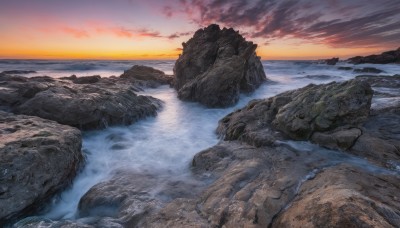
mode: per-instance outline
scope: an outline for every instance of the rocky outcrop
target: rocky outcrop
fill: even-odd
[[[338,61],[339,63],[339,58],[330,58],[332,59],[327,59],[323,61],[328,65],[336,65],[337,63]]]
[[[58,124],[54,121],[46,120],[36,117],[20,115],[15,115],[0,111],[0,211],[0,226],[18,217],[25,215],[29,215],[45,205],[46,201],[50,199],[53,195],[66,187],[72,180],[83,162],[83,156],[81,152],[81,135],[79,130],[71,127]]]
[[[357,126],[365,120],[368,116],[373,92],[368,83],[352,80],[347,82],[339,83],[333,82],[328,84],[318,85],[311,84],[303,88],[296,90],[283,93],[268,99],[251,101],[247,106],[232,113],[220,120],[217,132],[222,135],[225,140],[240,140],[245,141],[250,144],[258,146],[272,144],[279,135],[276,130],[280,131],[290,138],[298,140],[308,140],[315,132],[323,132],[335,129],[342,126]]]
[[[124,71],[124,73],[119,77],[125,79],[134,80],[136,84],[143,84],[143,86],[148,87],[158,87],[158,86],[167,84],[171,85],[173,80],[173,76],[167,75],[162,71],[150,67],[139,65],[134,65],[131,69]]]
[[[366,63],[379,64],[398,63],[400,63],[400,48],[399,48],[396,50],[384,52],[378,55],[360,56],[358,56],[348,59],[349,62],[355,64],[361,64]]]
[[[190,198],[201,191],[204,187],[205,183],[192,179],[183,180],[178,178],[158,174],[146,173],[138,173],[127,170],[121,170],[116,172],[114,176],[109,180],[97,184],[90,189],[81,199],[79,203],[79,215],[82,217],[98,216],[105,217],[111,217],[115,218],[117,222],[125,227],[140,227],[144,217],[156,212],[161,208],[174,199],[179,198]]]
[[[354,72],[359,73],[374,73],[378,74],[384,72],[381,70],[376,68],[370,67],[364,67],[366,68],[358,69],[354,69]]]
[[[202,104],[209,107],[224,107],[233,105],[238,101],[240,92],[252,92],[266,80],[266,78],[260,58],[255,53],[257,45],[245,40],[240,34],[232,29],[225,28],[221,30],[218,25],[211,25],[206,28],[198,30],[194,35],[187,43],[183,43],[183,52],[176,62],[174,68],[175,78],[174,85],[178,93],[178,97],[183,100],[200,102]]]
[[[48,77],[39,77],[29,78],[4,75],[0,77],[0,108],[19,114],[33,115],[56,121],[60,123],[84,129],[96,129],[118,124],[130,124],[140,119],[150,116],[156,115],[157,111],[161,106],[161,101],[152,97],[146,96],[140,96],[134,93],[140,89],[134,86],[134,82],[128,84],[125,79],[113,78],[100,78],[100,76],[94,76],[79,78],[71,78],[58,80]]]
[[[358,227],[369,225],[380,227],[397,227],[399,223],[399,214],[400,204],[396,195],[400,188],[398,175],[367,163],[363,163],[339,152],[327,151],[322,153],[317,150],[299,150],[289,146],[280,145],[272,147],[262,147],[258,148],[235,141],[221,143],[197,154],[193,160],[193,170],[198,175],[208,175],[217,179],[195,199],[176,199],[166,205],[159,211],[144,217],[143,227],[187,227],[191,226],[202,227],[319,227],[337,227],[337,224]]]

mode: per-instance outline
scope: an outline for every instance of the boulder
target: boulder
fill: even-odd
[[[123,124],[130,124],[140,119],[150,116],[154,116],[162,105],[161,101],[155,98],[147,96],[139,96],[134,92],[138,90],[133,83],[128,83],[122,79],[118,79],[100,78],[100,76],[95,76],[79,78],[68,80],[62,79],[60,80],[47,77],[39,77],[22,79],[18,77],[10,76],[6,76],[0,77],[0,107],[18,114],[32,115],[47,119],[54,120],[60,123],[84,129],[95,129],[104,128],[110,125]]]
[[[356,127],[368,118],[373,91],[368,83],[355,80],[351,80],[341,83],[332,82],[328,84],[316,85],[311,84],[303,88],[283,93],[271,98],[260,100],[252,100],[247,106],[228,115],[220,121],[217,131],[225,140],[242,140],[257,146],[273,144],[278,135],[277,130],[283,133],[289,138],[299,140],[307,140],[316,132],[326,132],[344,126],[351,126]]]
[[[168,75],[167,75],[162,71],[155,69],[151,67],[139,65],[134,65],[133,67],[128,70],[124,71],[124,73],[119,77],[124,79],[135,80],[137,84],[138,83],[141,83],[148,87],[157,87],[161,85],[170,84],[172,84],[173,78],[172,76]]]
[[[224,107],[231,106],[237,103],[240,92],[252,92],[262,84],[266,79],[262,64],[255,52],[257,45],[245,40],[239,33],[230,28],[223,28],[222,31],[218,25],[213,24],[203,29],[198,30],[194,35],[187,43],[183,43],[183,52],[175,63],[174,70],[175,77],[174,86],[178,93],[178,97],[183,100],[190,101],[196,101],[208,107]]]
[[[366,68],[358,69],[354,69],[354,72],[359,73],[382,73],[383,71],[379,69],[371,67],[364,67]]]
[[[33,213],[44,206],[50,198],[70,184],[83,162],[83,156],[81,152],[81,134],[78,129],[56,123],[52,121],[30,116],[16,115],[0,111],[0,211],[0,226],[19,217],[28,215]]]
[[[332,59],[328,59],[324,60],[327,65],[336,65],[337,63],[338,61],[339,63],[339,58],[330,58]]]
[[[86,217],[114,217],[118,222],[126,227],[141,227],[142,219],[149,214],[154,213],[162,208],[167,203],[177,198],[190,198],[202,190],[206,184],[193,179],[182,180],[178,177],[174,177],[150,173],[139,173],[129,170],[118,170],[110,179],[97,184],[90,189],[81,199],[79,203],[79,216],[83,218]]]
[[[384,52],[378,55],[361,56],[357,56],[349,59],[347,61],[354,64],[361,64],[365,63],[380,64],[397,63],[400,63],[400,48],[396,49],[398,50],[395,50]]]

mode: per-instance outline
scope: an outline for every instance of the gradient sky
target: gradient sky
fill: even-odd
[[[370,54],[398,48],[400,44],[400,0],[171,0],[165,1],[155,0],[0,0],[0,58],[89,59],[175,59],[181,51],[181,43],[190,38],[194,31],[211,23],[218,23],[222,26],[233,27],[241,32],[247,39],[259,44],[257,52],[264,59],[309,59],[328,58],[336,56],[344,58],[356,55]]]

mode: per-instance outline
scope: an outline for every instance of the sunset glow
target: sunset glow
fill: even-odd
[[[310,59],[329,58],[335,56],[345,58],[356,55],[364,55],[397,48],[400,40],[399,5],[396,0],[386,0],[370,2],[361,1],[329,0],[317,5],[311,0],[291,1],[229,1],[215,0],[203,1],[193,0],[169,1],[151,0],[147,1],[127,0],[108,1],[104,0],[87,0],[55,1],[35,0],[31,1],[17,0],[0,0],[0,29],[2,33],[0,37],[0,58],[35,59],[176,59],[180,52],[182,43],[189,39],[196,30],[211,23],[217,23],[222,26],[233,27],[243,33],[248,40],[252,40],[259,45],[258,54],[264,59]]]

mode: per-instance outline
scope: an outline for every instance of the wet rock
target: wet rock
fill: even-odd
[[[187,43],[183,43],[183,53],[176,62],[174,68],[175,78],[174,85],[178,93],[178,97],[183,100],[199,102],[208,107],[224,107],[234,105],[238,101],[240,92],[252,92],[264,82],[266,78],[260,58],[256,56],[255,52],[257,45],[245,40],[240,34],[232,29],[225,28],[221,30],[218,25],[211,25],[206,28],[198,30],[194,35]]]
[[[250,101],[247,106],[232,113],[220,120],[217,132],[222,135],[225,140],[241,140],[256,146],[273,144],[278,134],[274,132],[278,130],[282,132],[290,138],[298,140],[305,140],[310,138],[313,133],[318,132],[326,132],[344,126],[357,126],[365,121],[368,117],[373,92],[369,84],[355,80],[351,80],[346,82],[340,83],[333,82],[328,84],[318,85],[311,84],[303,88],[283,93],[268,99]]]
[[[386,76],[365,75],[361,75],[356,77],[357,80],[365,81],[369,83],[372,87],[376,87],[395,88],[400,88],[400,75]]]
[[[327,65],[336,65],[339,60],[339,58],[330,58],[332,59],[328,59],[324,60]]]
[[[382,73],[383,71],[379,69],[371,67],[364,67],[366,68],[359,69],[355,69],[354,72],[359,73]]]
[[[366,163],[353,162],[351,158],[339,152],[300,150],[281,145],[270,147],[255,147],[235,141],[221,143],[197,154],[194,159],[193,164],[196,175],[208,174],[214,177],[215,181],[194,199],[176,199],[166,205],[160,210],[155,212],[144,218],[143,227],[155,227],[159,226],[176,227],[183,227],[195,224],[198,227],[297,227],[297,222],[305,227],[335,226],[336,221],[345,227],[352,218],[356,218],[356,224],[371,224],[384,225],[379,227],[396,227],[400,203],[396,197],[396,193],[400,188],[398,174]],[[389,200],[396,200],[388,204]]]
[[[298,195],[291,205],[280,214],[274,222],[271,227],[400,227],[400,202],[398,198],[398,192],[400,188],[399,180],[398,176],[367,172],[364,170],[346,165],[339,166],[325,169],[314,178],[308,181],[303,184]]]
[[[307,76],[300,77],[298,78],[303,78],[315,80],[337,80],[339,79],[340,81],[341,77],[340,76],[324,75],[305,75]]]
[[[98,75],[93,75],[95,76],[90,76],[78,77],[73,80],[72,79],[73,83],[78,84],[90,84],[95,83],[100,81],[101,77]]]
[[[337,149],[346,150],[351,148],[354,144],[356,140],[360,137],[362,133],[360,129],[356,128],[352,128],[348,129],[337,129],[332,132],[328,132],[324,133],[318,132],[314,133],[311,138],[311,141],[318,144],[331,149]]]
[[[16,75],[26,74],[37,73],[36,71],[28,70],[7,70],[9,71],[4,71],[2,72],[3,74]]]
[[[364,56],[358,56],[348,59],[349,62],[355,64],[361,64],[366,63],[379,64],[396,63],[400,63],[400,48],[399,48],[396,50],[384,52],[378,55],[373,55],[362,57]]]
[[[82,197],[79,203],[79,213],[80,217],[90,217],[92,216],[111,217],[115,218],[118,222],[126,227],[137,227],[142,221],[142,219],[148,215],[157,211],[168,202],[176,198],[190,198],[202,189],[204,183],[191,180],[184,181],[177,178],[175,179],[170,177],[148,173],[136,173],[132,171],[118,171],[111,179],[95,185]]]
[[[137,84],[144,84],[144,87],[157,87],[161,85],[169,84],[171,85],[173,80],[173,76],[167,75],[162,71],[150,67],[139,65],[134,65],[131,69],[124,71],[124,73],[119,77],[122,78],[131,80],[135,80]]]
[[[154,116],[162,105],[161,101],[152,97],[146,96],[139,96],[134,92],[138,90],[133,83],[128,83],[122,79],[115,79],[101,78],[97,76],[86,77],[69,80],[57,80],[53,79],[49,80],[43,78],[34,78],[22,80],[13,76],[7,76],[0,77],[0,106],[7,108],[14,113],[38,116],[47,119],[54,120],[60,123],[84,129],[95,129],[104,128],[110,125],[123,124],[130,124],[148,116]]]
[[[351,67],[338,67],[338,70],[342,70],[349,71],[354,69]]]
[[[20,115],[14,115],[10,113],[0,112],[0,184],[1,188],[0,199],[0,226],[21,216],[29,215],[44,206],[47,201],[71,182],[83,162],[83,157],[81,151],[81,135],[79,130],[71,127],[58,124],[54,121],[46,120],[36,117]]]

